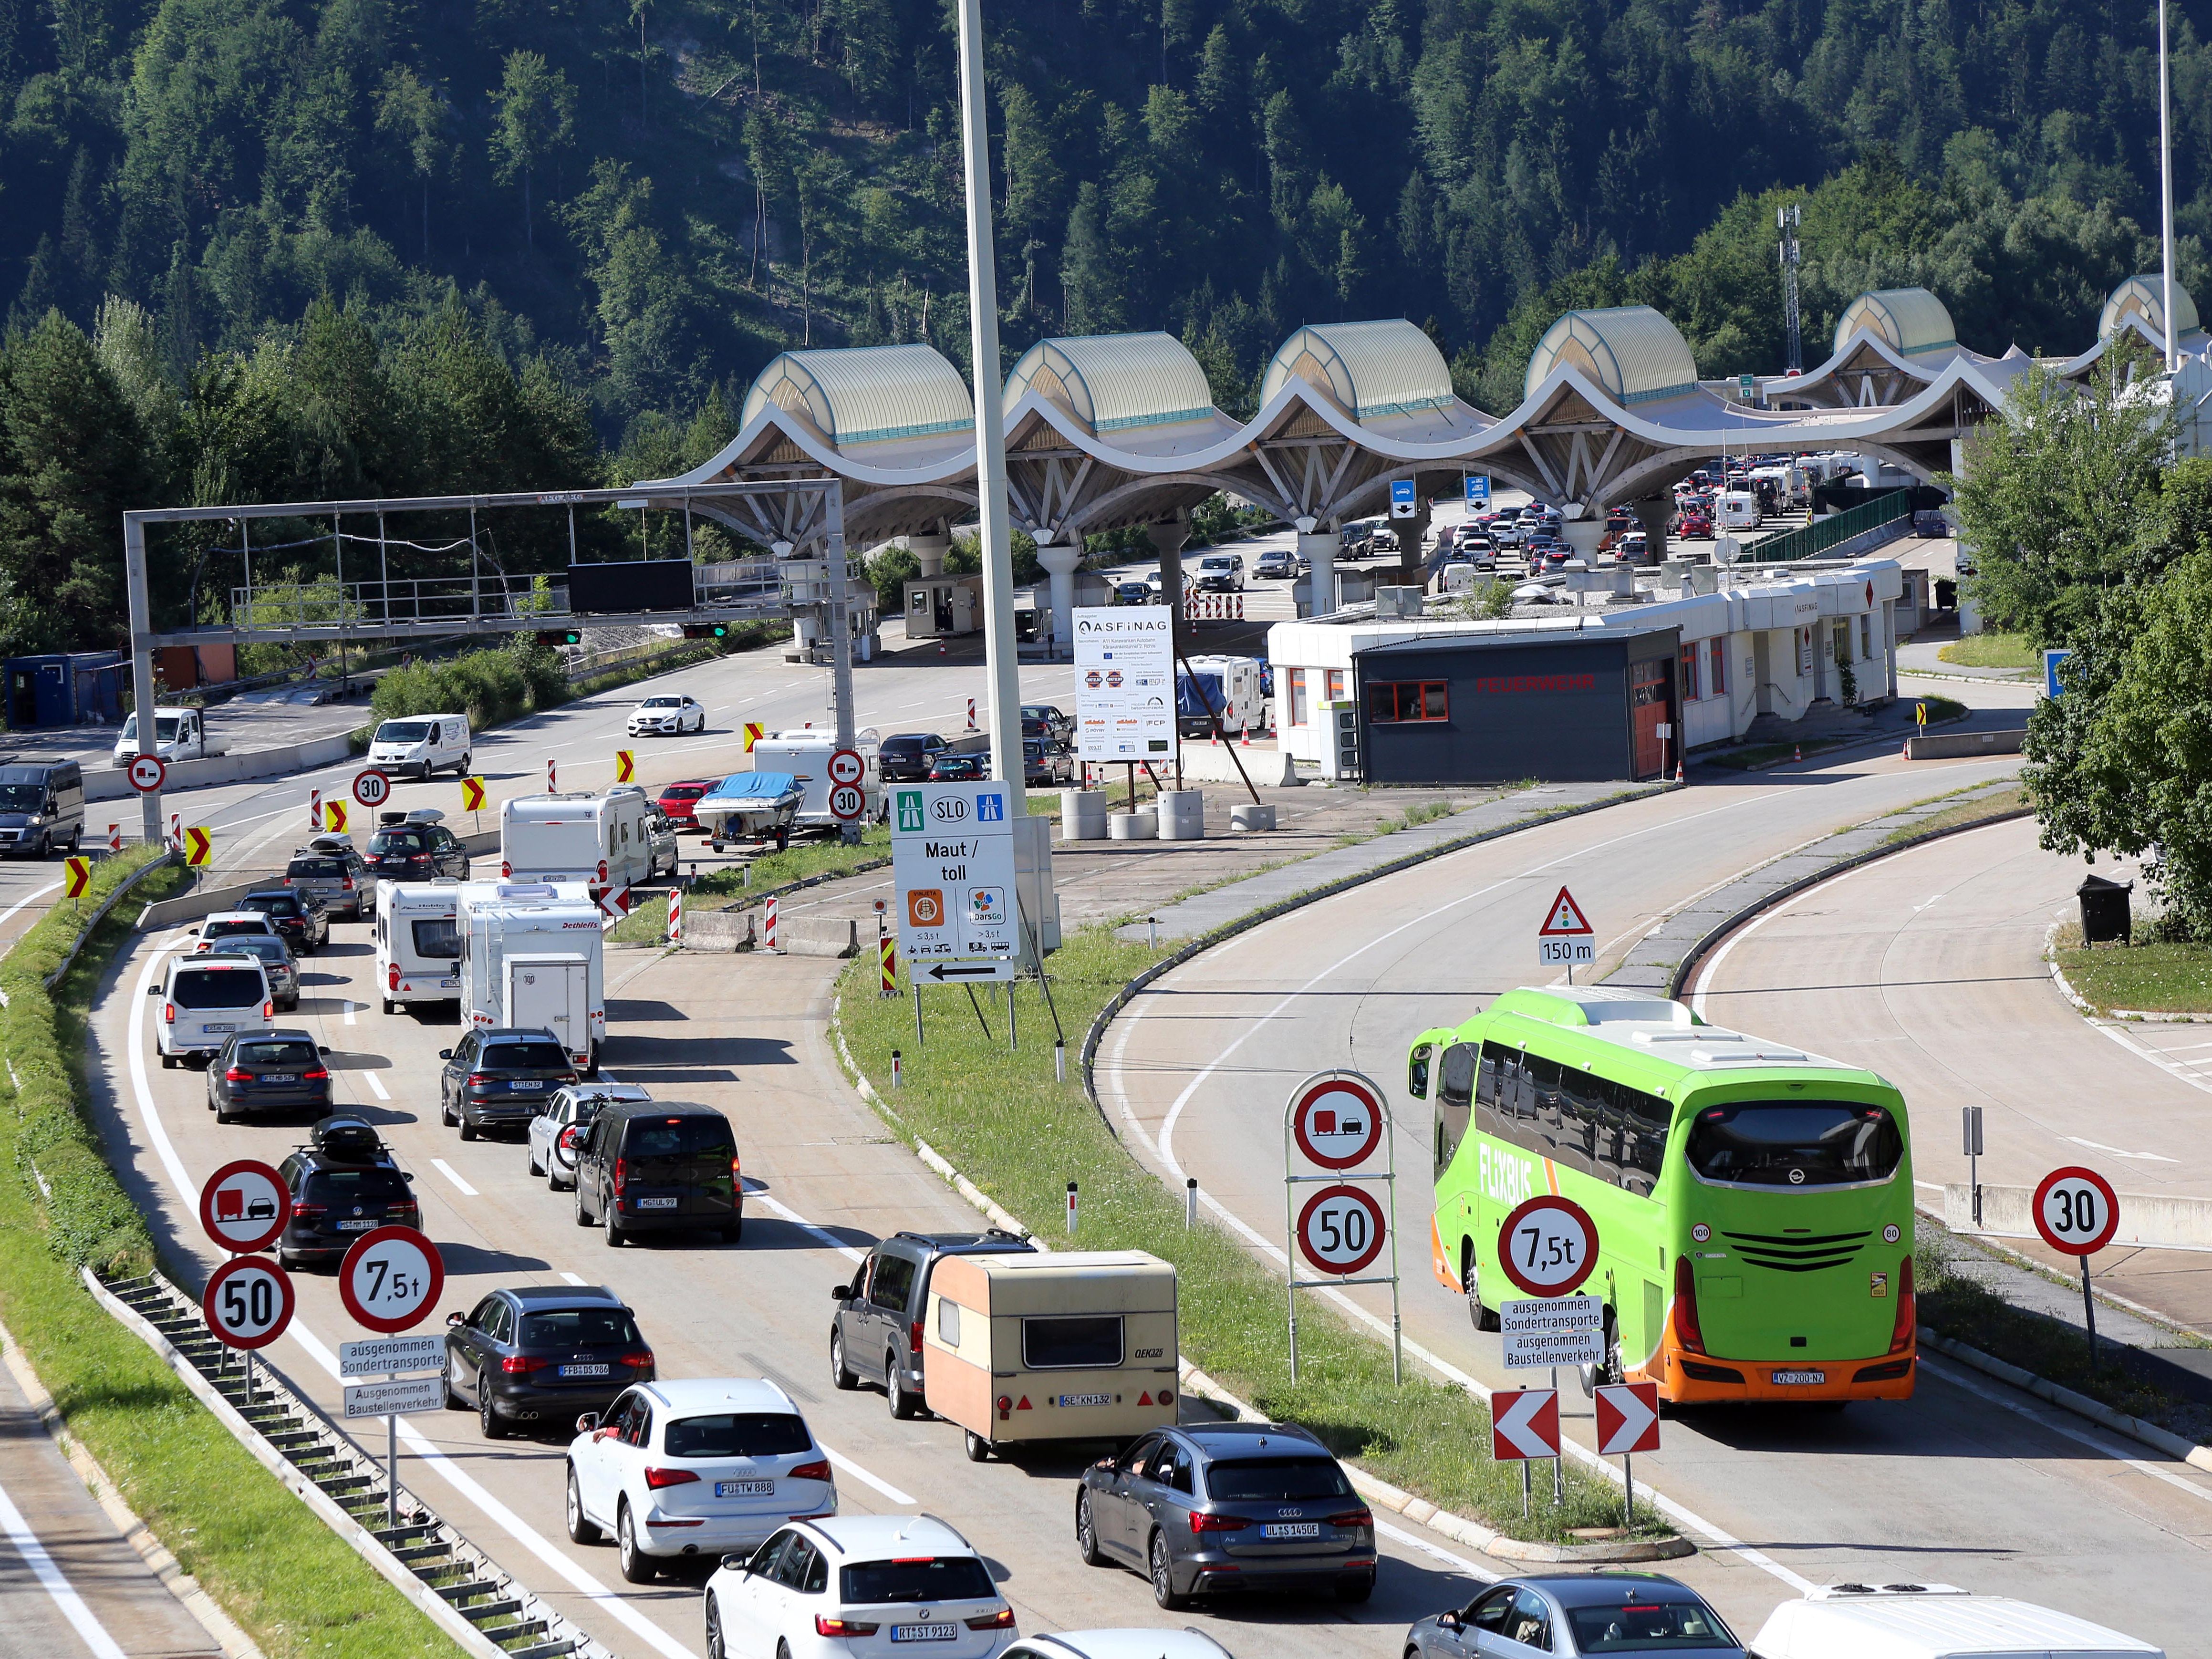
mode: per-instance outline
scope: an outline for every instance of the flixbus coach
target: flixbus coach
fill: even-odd
[[[1590,1215],[1600,1235],[1600,1260],[1583,1292],[1604,1299],[1608,1380],[1652,1381],[1673,1403],[1905,1399],[1912,1393],[1916,1360],[1912,1188],[1906,1109],[1899,1091],[1876,1074],[1702,1022],[1686,1005],[1638,991],[1577,988],[1510,990],[1460,1027],[1423,1031],[1409,1051],[1408,1091],[1433,1103],[1434,1267],[1440,1282],[1465,1294],[1478,1329],[1496,1328],[1498,1302],[1514,1294],[1498,1260],[1499,1227],[1516,1205],[1546,1192],[1573,1200]]]

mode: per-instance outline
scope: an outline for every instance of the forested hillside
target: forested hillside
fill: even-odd
[[[605,464],[626,477],[697,457],[727,429],[742,386],[780,348],[924,338],[967,361],[951,12],[939,0],[0,0],[0,297],[13,338],[0,380],[0,581],[54,603],[53,576],[103,540],[111,491],[173,499],[569,483]],[[1864,286],[1923,281],[1950,301],[1967,344],[2080,347],[2111,283],[2155,257],[2154,15],[2149,8],[2042,0],[987,0],[1001,302],[1008,356],[1042,332],[1165,326],[1198,349],[1224,407],[1243,412],[1271,348],[1299,321],[1403,313],[1442,340],[1469,396],[1498,411],[1516,402],[1528,343],[1562,305],[1650,298],[1681,322],[1709,374],[1781,362],[1772,205],[1804,199],[1808,360],[1818,361],[1836,307]],[[2184,3],[2177,5],[2176,109],[2184,280],[2197,278],[2212,200],[2212,66]]]

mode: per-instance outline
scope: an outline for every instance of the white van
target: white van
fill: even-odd
[[[602,918],[597,905],[577,885],[503,882],[458,884],[455,923],[461,951],[459,966],[462,1018],[477,1029],[521,1027],[549,1029],[559,1036],[579,1067],[592,1071],[606,1029]]]
[[[1752,1659],[2163,1659],[2162,1649],[2066,1613],[2012,1599],[1976,1595],[1952,1585],[1905,1583],[1879,1586],[1850,1583],[1815,1588],[1802,1600],[1777,1607],[1750,1645]]]
[[[467,775],[471,764],[471,737],[466,715],[442,714],[404,717],[381,721],[373,737],[368,756],[368,765],[375,769],[428,778],[434,771],[450,766],[459,775]]]
[[[625,792],[598,796],[578,793],[516,797],[502,804],[501,823],[501,879],[519,882],[582,883],[593,898],[650,880],[654,872],[655,848],[646,820],[653,809],[643,793]]]
[[[261,1032],[273,1029],[273,999],[263,965],[247,956],[203,957],[195,955],[171,957],[161,984],[149,987],[148,996],[160,1000],[161,1016],[155,1025],[157,1048],[164,1069],[172,1068],[186,1055],[213,1055],[233,1034]]]
[[[795,828],[836,830],[840,822],[830,811],[828,763],[838,747],[834,732],[811,728],[773,733],[756,742],[752,755],[756,772],[791,774],[802,793],[793,823]],[[856,732],[853,747],[863,762],[861,783],[866,800],[860,823],[882,821],[886,810],[879,767],[880,738],[876,727],[863,727]]]
[[[382,881],[377,883],[374,930],[374,976],[386,1014],[394,1013],[401,1005],[455,1002],[460,999],[459,959],[461,952],[456,922],[459,882],[449,879],[424,884]]]

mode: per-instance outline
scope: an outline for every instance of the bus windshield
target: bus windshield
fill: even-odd
[[[1883,1181],[1894,1174],[1903,1157],[1903,1139],[1891,1113],[1881,1106],[1856,1103],[1811,1101],[1762,1102],[1731,1102],[1699,1109],[1692,1120],[1686,1155],[1693,1172],[1708,1182],[1753,1186],[1834,1186]]]

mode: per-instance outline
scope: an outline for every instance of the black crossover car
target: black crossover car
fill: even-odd
[[[277,1243],[279,1264],[288,1268],[312,1263],[337,1264],[360,1235],[387,1224],[419,1228],[422,1212],[411,1189],[411,1176],[396,1168],[380,1146],[373,1152],[323,1134],[318,1125],[317,1145],[300,1148],[285,1159],[278,1170],[293,1199],[293,1217]]]
[[[951,744],[939,733],[898,733],[883,740],[878,750],[878,775],[884,781],[922,781],[929,778],[931,767],[939,756],[950,751]]]
[[[331,1084],[322,1051],[309,1031],[278,1028],[265,1031],[231,1035],[214,1056],[206,1071],[208,1105],[219,1123],[230,1123],[251,1113],[266,1111],[312,1111],[319,1117],[330,1110]]]
[[[930,1279],[936,1262],[949,1255],[1033,1253],[1034,1247],[1025,1239],[995,1228],[979,1233],[921,1233],[902,1231],[878,1243],[852,1283],[832,1288],[836,1307],[830,1339],[830,1367],[835,1387],[849,1391],[866,1380],[884,1385],[893,1417],[914,1416],[923,1406],[922,1327]]]
[[[329,943],[330,926],[327,910],[319,897],[312,891],[289,887],[251,890],[231,908],[239,912],[252,912],[264,915],[279,937],[284,939],[296,955],[310,954]]]
[[[471,1312],[448,1314],[446,1342],[446,1405],[456,1410],[474,1407],[486,1437],[504,1437],[517,1425],[550,1423],[566,1438],[580,1413],[603,1413],[628,1386],[654,1379],[654,1356],[640,1334],[629,1309],[608,1288],[530,1285],[497,1290],[485,1295]]]
[[[1533,1573],[1507,1579],[1485,1589],[1468,1604],[1414,1622],[1403,1643],[1406,1659],[1489,1659],[1490,1656],[1547,1654],[1561,1659],[1613,1653],[1663,1653],[1674,1659],[1743,1659],[1745,1650],[1720,1618],[1686,1586],[1664,1575],[1635,1571]]]
[[[1331,1589],[1343,1601],[1365,1601],[1375,1584],[1377,1557],[1374,1517],[1328,1450],[1304,1429],[1267,1424],[1232,1423],[1157,1431],[1085,1471],[1078,1492],[1075,1518],[1078,1548],[1086,1565],[1124,1564],[1150,1577],[1155,1601],[1163,1609],[1180,1609],[1194,1595]]]
[[[740,1242],[743,1225],[743,1189],[739,1156],[727,1118],[711,1106],[681,1102],[611,1102],[597,1113],[576,1155],[574,1216],[579,1225],[604,1224],[606,1244],[617,1247],[646,1231],[714,1230],[727,1243]]]
[[[557,1089],[580,1081],[576,1067],[561,1042],[545,1029],[492,1028],[466,1032],[454,1048],[441,1050],[441,1121],[450,1127],[458,1125],[462,1140],[474,1140],[486,1127],[526,1127]]]

